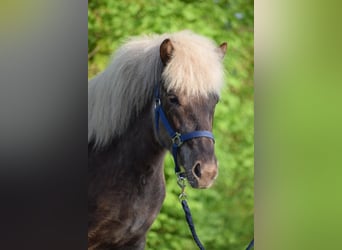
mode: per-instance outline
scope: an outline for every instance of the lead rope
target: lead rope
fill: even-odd
[[[253,248],[254,246],[254,237],[247,247],[246,250],[249,250]]]
[[[180,186],[182,190],[180,196],[179,194],[179,199],[181,202],[189,228],[192,234],[194,240],[200,250],[205,250],[197,235],[190,210],[190,209],[187,203],[186,198],[185,190],[186,184],[185,185],[186,180],[185,178],[179,175],[178,174],[178,178],[177,182],[179,186]]]
[[[193,238],[200,250],[205,250],[205,249],[198,237],[195,228],[192,218],[191,212],[186,200],[187,196],[185,192],[186,182],[186,178],[182,177],[181,174],[177,174],[177,184],[180,186],[181,190],[181,194],[179,195],[179,199],[182,205],[185,214],[186,220],[187,222]],[[254,246],[254,237],[247,247],[246,250],[251,250]]]

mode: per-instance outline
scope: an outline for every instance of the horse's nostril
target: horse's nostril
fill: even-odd
[[[194,168],[194,174],[199,178],[201,178],[201,174],[200,163],[197,163]]]

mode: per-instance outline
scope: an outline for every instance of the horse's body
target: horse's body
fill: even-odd
[[[216,103],[216,87],[199,90],[174,86],[170,83],[167,68],[176,57],[180,50],[174,45],[182,38],[199,43],[201,38],[189,32],[181,32],[176,34],[133,40],[117,52],[112,65],[104,72],[92,80],[89,84],[88,124],[89,128],[88,145],[89,175],[88,208],[89,217],[88,226],[88,249],[129,249],[134,250],[144,249],[146,233],[160,211],[165,195],[165,185],[163,169],[164,157],[171,144],[166,132],[160,124],[160,131],[156,132],[153,110],[154,106],[153,91],[156,84],[162,81],[169,82],[170,91],[163,90],[169,86],[161,86],[162,93],[161,101],[172,126],[182,132],[203,129],[210,130],[212,121],[213,109]],[[217,172],[216,160],[213,149],[213,142],[207,138],[197,138],[190,141],[179,150],[179,163],[184,168],[186,176],[193,187],[208,187],[216,176]],[[221,45],[221,53],[213,49],[209,54],[215,54],[219,63],[227,45]],[[173,103],[177,97],[177,106]],[[210,41],[203,44],[211,45]],[[181,117],[188,116],[188,120]]]

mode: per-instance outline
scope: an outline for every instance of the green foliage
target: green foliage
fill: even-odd
[[[221,99],[216,109],[213,132],[216,136],[216,153],[219,163],[219,175],[212,188],[205,190],[197,190],[187,187],[188,202],[192,212],[198,234],[206,249],[243,249],[253,236],[254,156],[253,67],[253,0],[216,0],[212,1],[172,0],[137,0],[133,1],[89,0],[88,15],[88,76],[91,77],[105,68],[113,51],[129,37],[144,34],[173,32],[185,29],[190,29],[197,33],[211,38],[219,44],[228,41],[228,50],[224,62],[227,75],[226,84],[221,94]],[[169,155],[165,161],[165,172],[167,195],[160,214],[154,223],[148,235],[146,249],[170,250],[189,249],[197,249],[187,226],[181,206],[178,200],[179,190],[173,170],[173,161]]]

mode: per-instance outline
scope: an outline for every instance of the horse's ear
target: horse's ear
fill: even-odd
[[[164,66],[170,61],[172,54],[173,50],[173,46],[170,39],[165,39],[160,46],[160,56],[162,61],[164,65]]]
[[[225,55],[227,50],[227,46],[228,46],[226,42],[223,43],[219,46],[218,51],[221,57],[221,59],[223,59]]]

